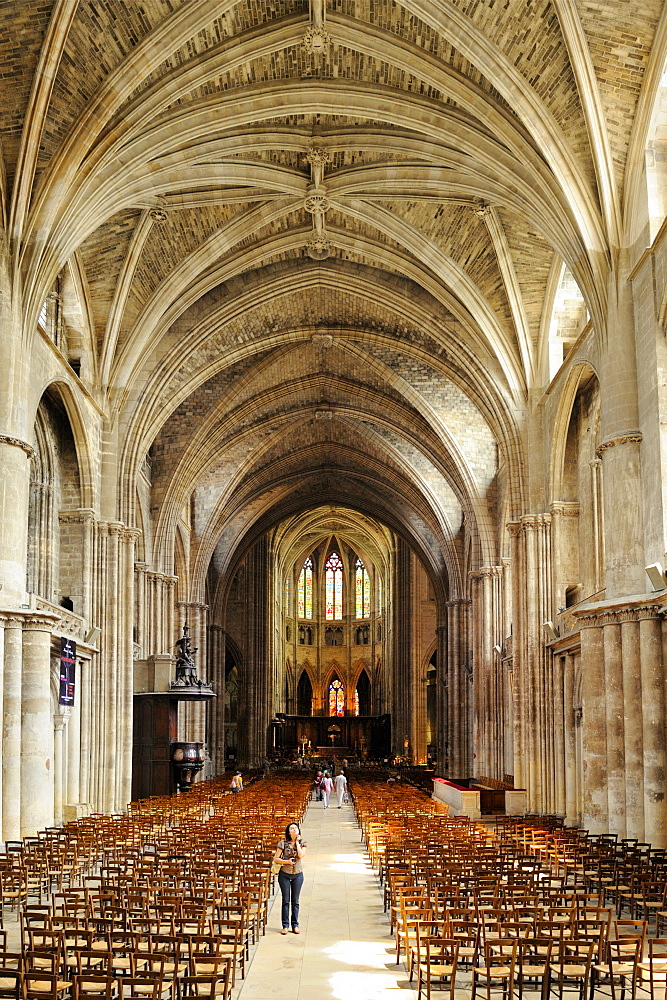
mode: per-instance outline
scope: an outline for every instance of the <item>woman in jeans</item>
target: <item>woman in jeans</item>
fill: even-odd
[[[306,845],[302,840],[299,824],[293,822],[286,827],[284,840],[279,840],[274,857],[274,862],[279,863],[281,867],[278,878],[282,896],[281,923],[283,935],[287,934],[290,926],[290,906],[291,908],[291,927],[294,934],[299,934],[299,898],[303,880],[303,873],[302,860],[305,855]]]

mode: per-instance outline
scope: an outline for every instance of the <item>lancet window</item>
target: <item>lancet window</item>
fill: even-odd
[[[355,616],[357,619],[370,617],[371,603],[370,577],[363,562],[358,558],[355,564]]]
[[[344,686],[338,678],[334,678],[329,686],[329,716],[344,716],[344,705],[345,697]]]
[[[309,556],[304,564],[299,577],[298,592],[298,618],[312,619],[313,615],[313,564],[312,560]]]
[[[325,620],[338,620],[343,618],[343,565],[340,556],[334,550],[329,557],[325,565]]]

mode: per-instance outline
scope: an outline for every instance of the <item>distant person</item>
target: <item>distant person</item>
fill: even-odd
[[[237,793],[243,790],[243,781],[241,772],[237,771],[233,777],[230,785],[232,793]]]
[[[333,782],[328,771],[324,771],[321,785],[322,797],[325,809],[329,807],[329,795],[333,787]]]
[[[322,788],[321,788],[323,777],[323,773],[321,769],[318,769],[317,773],[314,780],[315,796],[315,801],[321,801],[322,797]]]
[[[338,804],[338,808],[342,809],[343,800],[347,791],[347,780],[344,774],[340,771],[334,780],[334,784],[337,796]]]
[[[268,777],[270,772],[270,763],[267,757],[265,756],[261,763],[264,777]]]

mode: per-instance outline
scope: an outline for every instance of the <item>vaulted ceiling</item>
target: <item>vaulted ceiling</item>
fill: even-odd
[[[34,329],[44,298],[65,266],[76,280],[87,341],[80,377],[99,402],[118,447],[118,517],[132,521],[137,471],[151,448],[154,559],[168,569],[182,507],[195,497],[200,581],[216,546],[231,557],[248,533],[324,501],[360,510],[407,534],[435,574],[444,572],[455,590],[463,585],[466,530],[478,565],[498,559],[500,522],[521,510],[526,478],[522,426],[531,391],[548,383],[548,335],[555,294],[563,268],[580,292],[596,331],[604,337],[606,283],[614,255],[627,239],[643,159],[651,88],[665,65],[665,26],[662,0],[279,0],[5,0],[0,6],[2,205],[27,330]]]

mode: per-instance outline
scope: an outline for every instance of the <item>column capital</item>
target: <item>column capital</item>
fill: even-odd
[[[550,505],[550,511],[551,515],[556,515],[564,517],[580,517],[580,506],[579,502],[553,501]]]
[[[60,616],[54,613],[42,611],[29,613],[30,617],[25,618],[23,627],[25,631],[43,631],[51,633],[54,626],[62,620]]]
[[[544,512],[539,514],[531,514],[525,515],[520,518],[520,523],[524,531],[529,530],[535,530],[543,527],[547,527],[551,525],[552,517],[551,513]]]
[[[58,512],[58,516],[59,522],[63,524],[70,523],[92,523],[95,519],[95,512],[89,508],[78,508],[69,510],[62,510]]]

